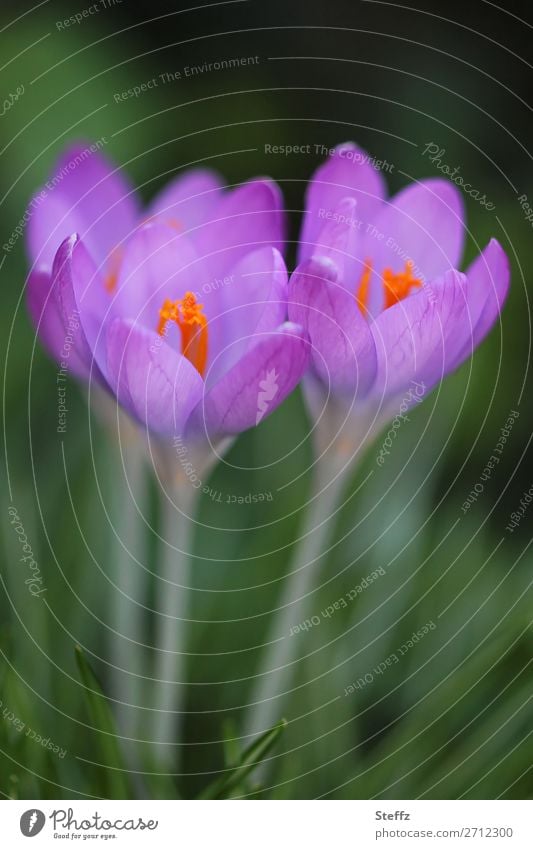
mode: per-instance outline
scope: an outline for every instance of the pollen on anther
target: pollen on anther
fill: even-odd
[[[182,353],[195,367],[202,376],[205,370],[207,359],[207,350],[208,340],[207,319],[203,311],[203,304],[198,303],[194,294],[188,290],[183,298],[175,301],[166,298],[159,312],[159,318],[157,330],[159,335],[164,335],[168,322],[174,322],[181,331],[181,345]]]
[[[389,268],[384,269],[382,276],[384,291],[384,310],[401,301],[410,294],[412,289],[422,287],[422,280],[414,276],[414,264],[412,260],[408,260],[405,265],[405,271],[396,273]]]

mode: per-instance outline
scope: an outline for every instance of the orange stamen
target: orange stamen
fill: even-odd
[[[104,284],[106,289],[110,294],[114,292],[117,284],[121,265],[123,257],[123,248],[117,245],[111,252],[108,260],[106,273],[104,276]]]
[[[417,288],[422,286],[422,281],[418,278],[414,277],[413,272],[414,265],[412,260],[407,260],[404,272],[395,273],[389,268],[385,269],[382,274],[385,300],[384,310],[404,299],[410,292],[412,288]]]
[[[190,291],[185,293],[184,298],[174,301],[166,298],[159,312],[159,320],[157,330],[158,334],[163,336],[166,330],[166,326],[169,321],[175,322],[181,331],[181,346],[183,355],[190,361],[203,377],[207,360],[207,347],[208,341],[207,320],[203,312],[203,305],[198,303],[194,294]]]
[[[369,258],[364,261],[364,269],[360,278],[356,293],[356,300],[363,315],[366,317],[368,311],[367,307],[369,294],[369,287],[372,271],[372,262]]]

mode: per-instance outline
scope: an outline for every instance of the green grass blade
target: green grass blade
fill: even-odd
[[[105,795],[117,799],[127,799],[132,798],[132,791],[128,780],[118,740],[118,734],[110,707],[97,678],[80,647],[76,645],[75,654],[76,660],[85,695],[87,706],[97,742],[97,756],[103,764],[101,781],[105,791]]]
[[[262,735],[249,747],[243,753],[237,766],[227,774],[214,782],[200,795],[200,799],[220,799],[226,797],[237,789],[247,778],[272,749],[287,726],[287,721],[283,719],[271,729]]]

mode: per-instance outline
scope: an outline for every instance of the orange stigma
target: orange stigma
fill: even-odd
[[[185,293],[183,299],[172,301],[166,298],[159,312],[159,321],[157,329],[158,334],[163,336],[166,330],[166,326],[169,321],[175,322],[181,331],[181,347],[183,355],[188,359],[203,377],[206,365],[208,341],[207,320],[203,312],[203,305],[198,303],[194,294],[190,291]]]
[[[413,272],[414,265],[412,260],[408,260],[405,265],[405,272],[394,273],[390,267],[384,270],[382,275],[385,299],[384,310],[404,299],[410,292],[412,288],[417,288],[422,286],[422,281],[418,278],[414,277]]]
[[[356,300],[363,315],[366,317],[369,292],[369,287],[372,271],[372,261],[369,259],[365,259],[364,264],[364,269],[361,275],[356,292]]]

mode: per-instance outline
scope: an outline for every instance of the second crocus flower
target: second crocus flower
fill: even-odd
[[[472,354],[499,317],[509,286],[509,262],[502,248],[494,238],[463,273],[459,271],[465,235],[464,211],[460,193],[451,182],[441,179],[430,179],[410,185],[388,200],[383,175],[370,164],[370,158],[352,144],[343,144],[319,167],[309,185],[299,249],[299,264],[291,279],[291,303],[288,316],[306,328],[312,345],[312,371],[319,385],[357,413],[380,410],[389,416],[400,398],[405,397],[415,383],[427,392]]]

